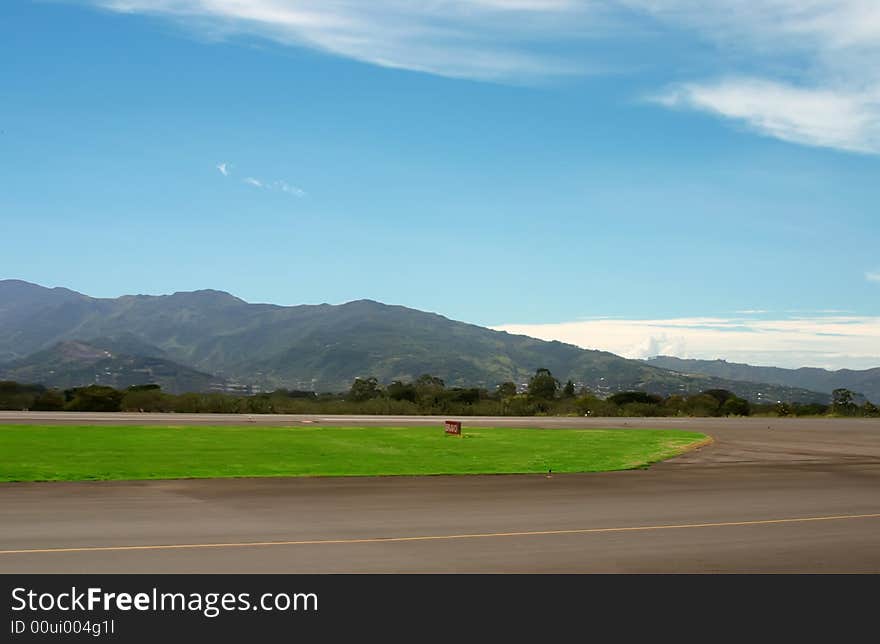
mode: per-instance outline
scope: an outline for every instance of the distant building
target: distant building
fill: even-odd
[[[209,392],[243,395],[247,396],[259,392],[261,388],[248,384],[233,382],[224,382],[222,383],[212,383],[209,387]]]

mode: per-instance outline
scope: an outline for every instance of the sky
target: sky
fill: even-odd
[[[371,299],[437,312],[451,318],[636,357],[665,354],[788,366],[880,367],[880,5],[874,0],[717,0],[710,5],[696,0],[370,0],[3,0],[0,20],[0,277],[70,288],[98,297],[216,288],[257,303],[299,304]]]

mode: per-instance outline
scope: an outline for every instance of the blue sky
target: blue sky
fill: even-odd
[[[734,357],[767,363],[866,366],[880,364],[880,10],[874,1],[719,0],[710,13],[694,0],[453,0],[434,3],[258,0],[243,4],[219,0],[75,0],[55,2],[4,1],[0,13],[0,216],[3,232],[0,275],[75,289],[99,297],[217,287],[251,301],[298,304],[370,298],[442,313],[456,319],[560,338],[571,323],[588,323],[566,340],[637,356],[657,351],[697,357]],[[760,324],[788,320],[811,339],[833,338],[800,353],[783,342],[753,349],[731,327],[768,338]],[[672,333],[632,331],[637,320],[679,320]],[[713,341],[697,342],[705,317],[721,329]],[[829,317],[846,319],[841,328],[824,329]],[[590,322],[596,318],[616,319],[611,329]]]

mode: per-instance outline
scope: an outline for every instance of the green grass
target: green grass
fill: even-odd
[[[464,437],[446,436],[441,427],[394,428],[254,427],[36,426],[0,426],[0,481],[109,480],[226,477],[407,475],[502,473],[587,472],[637,468],[671,457],[706,439],[705,435],[689,432],[661,430],[549,430],[465,427]]]

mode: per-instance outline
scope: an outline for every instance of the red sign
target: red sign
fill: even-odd
[[[461,435],[462,427],[461,422],[457,421],[445,421],[445,432],[448,434]]]

